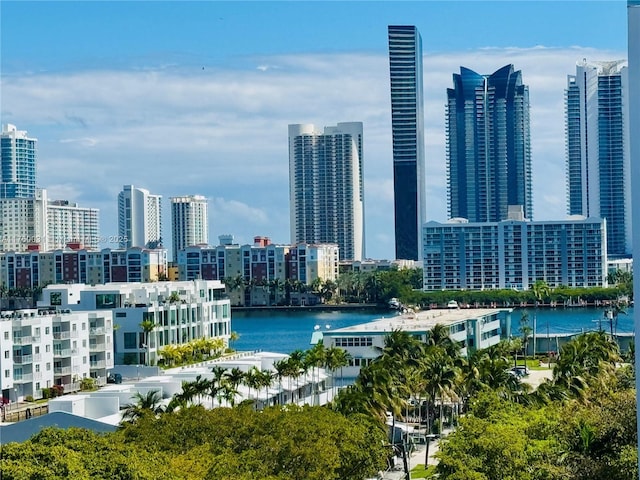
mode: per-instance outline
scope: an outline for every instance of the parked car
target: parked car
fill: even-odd
[[[529,369],[525,366],[515,366],[510,369],[511,372],[515,375],[519,377],[523,377],[527,375],[529,375]]]
[[[107,383],[117,384],[121,384],[122,382],[122,378],[121,374],[117,373],[112,373],[108,375],[107,379]]]

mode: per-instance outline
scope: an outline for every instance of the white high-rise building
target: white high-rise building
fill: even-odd
[[[201,244],[208,244],[208,210],[206,197],[198,195],[192,195],[190,196],[171,197],[172,235],[173,258],[176,262],[178,258],[178,252],[189,246]]]
[[[339,245],[340,257],[344,260],[361,260],[364,255],[364,197],[363,174],[363,126],[361,122],[345,122],[333,127],[325,127],[324,132],[317,131],[313,124],[293,124],[288,126],[289,144],[291,232],[292,244],[305,243],[313,244],[324,243],[334,243]]]
[[[629,110],[628,93],[629,87],[628,70],[624,60],[601,62],[589,62],[585,59],[577,63],[575,75],[569,75],[565,99],[567,173],[567,199],[569,215],[597,216],[607,219],[607,243],[609,256],[621,258],[631,255],[631,185],[629,143]]]
[[[119,228],[118,235],[120,248],[128,248],[133,246],[151,248],[156,248],[162,244],[162,223],[161,196],[152,194],[147,190],[140,188],[136,188],[132,185],[125,185],[118,196],[118,224]]]
[[[0,251],[25,251],[31,245],[39,245],[41,250],[47,249],[47,204],[46,191],[38,189],[32,198],[0,198]]]

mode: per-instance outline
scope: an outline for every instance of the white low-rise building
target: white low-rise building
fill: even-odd
[[[221,338],[226,347],[229,339],[231,315],[230,302],[225,293],[225,286],[220,281],[202,280],[189,281],[140,283],[111,283],[93,286],[81,284],[49,285],[44,290],[39,305],[76,311],[92,310],[113,312],[113,320],[116,325],[114,351],[116,364],[139,364],[156,365],[159,358],[159,350],[166,345],[182,344],[201,338]],[[141,325],[147,321],[153,322],[154,328],[147,334]]]
[[[439,324],[449,328],[449,337],[460,345],[462,355],[497,344],[503,338],[508,338],[511,333],[511,309],[464,309],[453,308],[444,310],[428,310],[384,317],[368,323],[314,333],[311,343],[317,343],[321,338],[326,348],[337,347],[344,349],[350,356],[349,365],[341,370],[345,380],[353,380],[358,376],[361,367],[368,365],[380,355],[385,344],[385,337],[395,331],[404,331],[421,341],[425,342],[431,329]]]
[[[89,377],[94,378],[98,384],[106,384],[107,370],[112,368],[114,363],[113,346],[113,327],[111,311],[98,312],[94,311],[72,312],[68,309],[51,310],[43,309],[27,309],[29,310],[7,311],[0,313],[0,386],[3,402],[16,402],[30,396],[36,399],[44,397],[42,390],[56,386],[62,386],[65,392],[80,390],[80,380]]]

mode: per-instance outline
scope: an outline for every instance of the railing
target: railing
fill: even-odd
[[[19,336],[21,337],[14,336],[13,339],[13,343],[16,345],[24,345],[31,344],[32,342],[32,337],[30,336]]]
[[[67,339],[71,338],[71,332],[69,331],[60,331],[58,332],[54,332],[53,335],[53,339],[58,340]]]
[[[98,377],[94,379],[95,381],[95,385],[100,387],[103,386],[107,385],[107,379],[104,377]]]
[[[106,333],[106,329],[103,327],[93,327],[95,328],[90,328],[90,335],[102,335]]]
[[[101,361],[91,361],[90,364],[90,368],[105,368],[106,366],[106,362],[103,360],[99,360]]]
[[[14,356],[13,359],[14,363],[18,364],[22,364],[33,363],[33,356],[31,355],[22,355],[20,356]]]
[[[104,343],[90,343],[89,346],[90,351],[104,351],[105,349],[106,344]]]
[[[78,382],[73,382],[75,383],[66,384],[62,384],[64,393],[67,393],[80,391],[80,383]]]
[[[14,383],[28,383],[32,382],[33,378],[32,374],[20,374],[22,375],[18,375],[14,376]]]
[[[54,358],[57,357],[66,357],[71,356],[72,350],[70,349],[54,349],[53,355],[54,353]]]
[[[54,367],[54,375],[66,375],[71,374],[71,367]]]

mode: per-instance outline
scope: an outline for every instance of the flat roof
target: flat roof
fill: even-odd
[[[448,326],[469,320],[476,319],[503,312],[512,312],[511,308],[504,308],[498,309],[494,308],[478,309],[440,309],[420,311],[413,313],[406,313],[399,315],[391,315],[388,317],[382,317],[367,323],[321,332],[327,336],[336,336],[336,334],[350,334],[348,335],[381,332],[390,332],[396,330],[400,330],[412,332],[425,332],[431,330],[435,325],[440,324]]]

